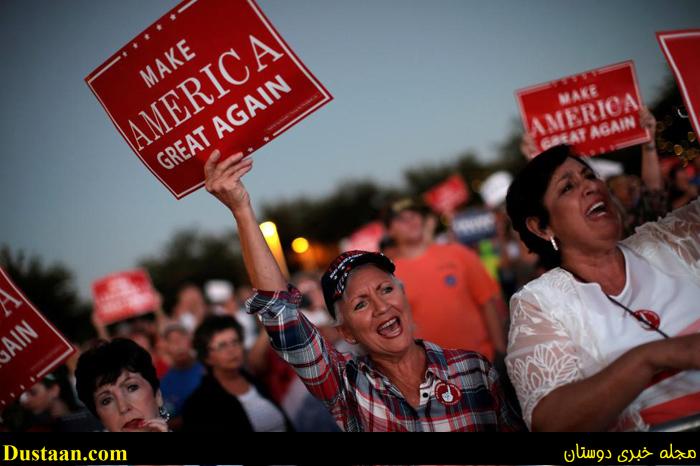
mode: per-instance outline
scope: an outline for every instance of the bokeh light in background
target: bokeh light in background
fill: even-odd
[[[291,246],[293,251],[298,254],[303,254],[309,250],[309,243],[307,239],[303,237],[297,237],[292,241]]]
[[[261,231],[275,259],[283,273],[287,277],[289,277],[289,273],[279,235],[278,236],[277,228],[274,222],[270,221],[266,221],[259,225]]]

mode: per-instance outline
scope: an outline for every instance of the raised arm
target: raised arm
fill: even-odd
[[[533,138],[529,133],[525,132],[522,137],[520,143],[519,147],[521,152],[526,159],[526,160],[530,160],[536,156],[539,152]]]
[[[267,245],[260,230],[246,190],[240,178],[251,169],[253,161],[239,153],[219,163],[221,153],[214,151],[205,165],[206,189],[230,209],[237,223],[245,266],[252,285],[258,291],[249,302],[247,312],[257,314],[265,327],[272,347],[285,361],[291,365],[312,394],[324,402],[338,422],[347,430],[353,430],[352,418],[349,414],[345,391],[342,384],[344,367],[347,359],[324,340],[315,326],[297,310],[302,295],[295,288],[289,288],[286,280]]]
[[[663,189],[663,183],[658,156],[655,143],[656,135],[656,120],[653,114],[649,111],[647,107],[642,107],[640,114],[640,126],[644,129],[648,130],[650,134],[650,141],[642,145],[641,179],[648,190],[657,191]]]
[[[206,189],[221,201],[224,205],[230,209],[236,221],[240,240],[245,267],[253,287],[259,290],[274,291],[283,291],[287,289],[287,282],[267,245],[258,225],[250,200],[248,193],[240,178],[251,170],[253,161],[250,157],[244,158],[242,153],[235,154],[220,163],[221,153],[216,149],[205,164]]]

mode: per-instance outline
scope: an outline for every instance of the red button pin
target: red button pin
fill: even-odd
[[[643,321],[643,327],[647,330],[652,331],[659,328],[660,324],[660,316],[656,312],[649,310],[638,310],[633,313],[637,319]]]
[[[457,404],[461,398],[461,392],[458,387],[450,383],[442,382],[443,381],[436,383],[435,391],[435,395],[438,401],[442,404],[446,406],[452,406]]]

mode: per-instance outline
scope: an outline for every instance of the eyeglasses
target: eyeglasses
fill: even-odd
[[[233,340],[225,341],[221,342],[214,346],[209,347],[210,351],[216,352],[220,352],[225,350],[229,348],[239,348],[242,344],[238,338]]]

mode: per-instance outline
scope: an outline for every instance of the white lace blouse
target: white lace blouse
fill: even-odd
[[[527,425],[531,427],[533,410],[539,401],[558,387],[590,377],[604,368],[608,362],[598,345],[595,330],[584,317],[583,303],[571,274],[560,268],[555,268],[525,286],[511,298],[511,324],[506,362],[509,375],[517,393]],[[700,199],[671,213],[659,221],[644,224],[622,243],[651,264],[672,276],[687,277],[700,286]],[[639,406],[633,401],[618,418],[617,430],[644,430],[648,428],[639,412]]]

